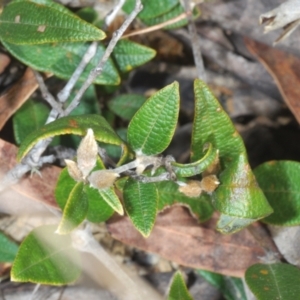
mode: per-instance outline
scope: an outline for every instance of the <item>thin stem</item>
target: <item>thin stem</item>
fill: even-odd
[[[92,83],[98,75],[99,76],[103,71],[104,67],[112,52],[117,43],[123,34],[130,24],[135,18],[142,8],[141,0],[136,0],[135,8],[122,25],[118,30],[114,32],[113,37],[108,45],[104,54],[95,68],[92,70],[87,79],[82,86],[65,112],[65,115],[68,115],[71,111],[77,107],[84,93],[87,89]]]
[[[112,10],[112,11],[109,12],[105,18],[105,26],[108,27],[110,26],[113,21],[116,17],[118,13],[121,9],[123,6],[125,2],[125,0],[119,0],[118,4],[116,4]]]
[[[42,93],[43,98],[49,103],[52,108],[56,110],[59,114],[63,114],[64,112],[61,106],[56,100],[53,96],[48,90],[44,82],[43,78],[40,73],[34,70],[33,69],[34,74],[39,85],[39,87]]]
[[[184,6],[186,11],[188,22],[188,28],[191,42],[192,46],[193,54],[196,67],[198,75],[198,78],[204,81],[206,81],[206,77],[202,55],[200,47],[200,43],[201,43],[200,37],[197,33],[194,21],[193,22],[192,10],[191,1],[189,0],[183,0]]]
[[[74,72],[71,78],[70,78],[68,82],[63,89],[59,92],[57,96],[60,102],[62,103],[66,102],[69,97],[71,92],[75,85],[78,80],[88,64],[95,55],[97,51],[98,43],[96,42],[92,42],[83,57],[81,61]]]

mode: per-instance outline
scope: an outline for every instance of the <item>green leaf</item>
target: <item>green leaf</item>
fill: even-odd
[[[94,8],[90,7],[85,7],[76,12],[77,16],[78,16],[85,21],[89,23],[94,24],[97,22],[98,18],[98,14],[96,10]]]
[[[117,65],[120,71],[125,73],[130,71],[134,68],[142,65],[149,61],[156,55],[156,51],[150,48],[133,42],[128,40],[120,40],[117,44],[113,51],[113,55],[115,59]]]
[[[177,82],[169,85],[155,93],[152,97],[149,98],[137,112],[132,119],[129,125],[127,138],[130,145],[135,152],[139,155],[155,155],[160,153],[166,149],[171,141],[177,124],[179,109],[179,103],[180,99],[179,94],[179,86]]]
[[[193,300],[193,299],[189,292],[187,288],[184,280],[183,277],[179,271],[177,271],[174,276],[172,280],[172,281],[168,297],[168,300]]]
[[[26,137],[28,135],[32,132],[41,127],[46,121],[50,110],[48,106],[42,102],[29,99],[22,106],[14,115],[12,121],[13,119],[13,124],[14,136],[17,144],[20,144]]]
[[[294,226],[300,224],[300,189],[299,185],[300,179],[300,163],[293,161],[271,161],[261,165],[254,170],[254,173],[260,186],[273,209],[274,209],[274,213],[262,220],[269,224],[285,226]]]
[[[109,109],[117,115],[125,120],[130,120],[133,116],[146,100],[144,96],[136,94],[124,94],[116,97],[109,101],[108,104]]]
[[[95,138],[98,141],[110,144],[117,145],[124,147],[126,153],[126,146],[124,143],[114,131],[103,117],[98,115],[82,115],[80,116],[69,116],[61,118],[42,127],[28,135],[24,141],[19,149],[18,156],[19,160],[23,158],[37,142],[43,139],[59,135],[69,134],[73,134],[83,136],[85,135],[88,128],[92,128],[94,132]]]
[[[165,1],[157,0],[153,0],[149,1],[145,0],[142,0],[143,8],[143,10],[139,13],[138,17],[142,19],[147,19],[156,17],[165,13],[169,11],[175,6],[179,3],[179,0],[163,0]],[[122,9],[128,14],[132,12],[135,6],[135,0],[127,0],[124,5]]]
[[[216,160],[218,156],[218,151],[211,145],[213,144],[208,144],[208,148],[206,151],[205,156],[200,159],[192,163],[188,164],[181,164],[174,162],[171,163],[173,169],[176,175],[182,177],[191,177],[200,174],[204,171]]]
[[[272,264],[256,264],[247,269],[245,276],[246,282],[251,290],[258,300],[274,299],[287,300],[295,299],[299,298],[300,292],[300,270],[296,267],[291,265],[280,263],[276,263]]]
[[[124,200],[125,209],[130,219],[132,220],[133,224],[136,228],[144,237],[148,237],[150,234],[155,222],[157,211],[157,205],[158,197],[156,188],[155,184],[151,183],[145,183],[139,182],[133,179],[128,179],[125,185],[123,194]]]
[[[235,231],[239,230],[238,225],[242,225],[240,229],[244,228],[245,222],[238,220],[246,218],[246,224],[250,219],[257,220],[266,216],[272,213],[272,209],[268,203],[263,193],[259,187],[254,176],[247,160],[247,154],[242,139],[234,127],[230,119],[204,82],[195,79],[194,89],[195,95],[195,115],[192,136],[191,156],[193,162],[199,160],[202,154],[201,151],[206,142],[211,142],[219,151],[219,155],[222,171],[219,178],[221,184],[213,194],[213,204],[222,214],[227,215],[225,219],[225,223],[232,223],[232,227]],[[225,226],[227,231],[231,226]],[[231,216],[235,220],[229,220]]]
[[[256,221],[255,219],[241,218],[231,216],[223,214],[221,214],[218,221],[216,229],[222,233],[225,234],[231,234],[236,232],[242,229],[247,227],[247,226]]]
[[[206,194],[202,194],[201,196],[192,198],[187,196],[182,193],[178,191],[178,186],[176,183],[169,181],[162,182],[156,183],[158,194],[158,211],[162,210],[166,207],[171,206],[175,204],[179,204],[181,205],[188,206],[194,216],[201,222],[207,221],[212,215],[214,210],[211,204],[210,196]]]
[[[17,253],[18,249],[18,245],[12,241],[2,233],[0,231],[0,262],[13,262]]]
[[[251,219],[259,219],[272,213],[272,209],[258,185],[254,175],[244,154],[241,154],[236,161],[232,162],[220,175],[219,177],[221,184],[216,191],[214,197],[214,203],[215,208],[224,214],[235,217]]]
[[[35,229],[26,237],[20,246],[11,271],[11,280],[19,282],[29,282],[56,285],[64,285],[75,281],[80,276],[79,257],[79,252],[72,247],[71,235],[64,235],[62,236],[55,233],[56,225],[47,225]]]
[[[57,10],[56,8],[23,0],[25,1],[10,2],[4,9],[0,17],[0,40],[16,44],[40,44],[53,42],[88,41],[101,40],[105,38],[105,33],[94,26],[86,22],[74,15]]]
[[[84,190],[84,182],[78,182],[74,187],[70,193],[67,201],[64,207],[62,219],[57,230],[57,234],[68,234],[77,227],[83,222],[87,214],[88,210],[88,200]]]
[[[8,51],[14,56],[26,65],[27,65],[36,70],[43,72],[49,72],[62,79],[69,79],[79,64],[83,56],[86,52],[89,46],[89,43],[61,43],[53,44],[31,45],[17,45],[3,41],[2,42],[3,44]],[[94,82],[95,84],[110,85],[118,85],[120,82],[120,77],[111,59],[109,59],[106,63],[102,74],[96,78]],[[93,68],[95,68],[98,62],[104,54],[105,49],[103,45],[99,44],[95,55],[82,74],[79,81],[84,81]]]
[[[99,190],[100,195],[105,202],[118,213],[121,215],[123,215],[124,214],[123,207],[118,197],[115,192],[113,187],[110,187],[112,188]]]
[[[207,281],[212,285],[219,289],[223,295],[226,300],[247,300],[247,298],[244,289],[242,280],[239,278],[232,277],[219,274],[203,270],[197,270],[198,275],[199,274]]]
[[[101,196],[97,190],[86,185],[84,187],[84,191],[87,197],[88,201],[88,210],[86,218],[91,222],[98,223],[103,222],[109,219],[113,215],[114,211],[101,197]],[[55,190],[55,195],[56,201],[61,209],[63,210],[67,202],[69,195],[76,184],[73,178],[71,178],[66,167],[61,172],[59,177],[57,183]],[[97,169],[104,169],[104,166],[101,167],[101,163],[99,159],[97,162]]]

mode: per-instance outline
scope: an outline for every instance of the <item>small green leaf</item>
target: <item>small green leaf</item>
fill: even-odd
[[[239,278],[232,277],[219,274],[211,272],[204,270],[197,270],[198,275],[199,274],[207,281],[212,285],[219,289],[223,295],[226,300],[247,300],[243,284],[243,281]]]
[[[165,13],[169,11],[175,6],[179,3],[179,0],[163,0],[165,1],[157,0],[153,0],[149,1],[145,0],[142,0],[143,8],[143,10],[139,13],[138,17],[142,19],[147,19],[156,17]],[[122,9],[128,14],[132,12],[135,6],[135,0],[127,0],[124,5]]]
[[[171,206],[175,204],[179,204],[181,205],[188,206],[194,216],[201,222],[207,221],[212,215],[214,210],[211,204],[210,196],[206,194],[202,194],[201,196],[192,198],[187,196],[182,193],[178,191],[178,186],[175,182],[167,181],[156,183],[158,194],[158,211],[162,210],[166,207]]]
[[[86,52],[89,46],[89,43],[62,43],[52,44],[30,45],[17,45],[3,41],[1,42],[10,53],[22,62],[36,70],[43,72],[49,72],[62,79],[69,79],[79,64],[83,56]],[[118,85],[120,82],[120,77],[111,59],[109,59],[105,65],[102,74],[94,80],[94,84],[111,85]],[[82,74],[79,81],[84,81],[93,68],[95,68],[98,62],[104,54],[105,49],[103,45],[99,44],[95,55]]]
[[[125,95],[120,95],[114,98],[108,102],[108,105],[109,109],[117,115],[125,120],[130,120],[137,111],[143,104],[146,100],[144,96],[136,94],[123,94]]]
[[[82,20],[75,15],[63,12],[53,7],[35,3],[30,1],[13,1],[6,6],[0,16],[0,40],[16,44],[38,44],[54,42],[83,41],[101,40],[105,38],[105,33],[94,26]]]
[[[11,280],[19,282],[30,282],[44,284],[59,285],[63,285],[76,281],[80,274],[79,259],[79,252],[72,247],[71,235],[64,235],[62,236],[54,233],[57,227],[56,225],[47,225],[35,229],[26,237],[20,246],[11,271]]]
[[[113,55],[115,59],[117,65],[120,71],[125,73],[130,71],[134,68],[142,65],[149,61],[156,55],[156,51],[150,48],[133,42],[128,40],[120,40],[116,46],[113,51]]]
[[[57,234],[68,234],[77,227],[83,222],[88,212],[88,200],[84,190],[84,182],[78,182],[74,187],[70,193],[67,201],[64,207],[62,219],[57,230]]]
[[[168,297],[168,300],[193,300],[193,299],[189,292],[187,288],[184,280],[183,277],[179,271],[177,271],[174,276],[172,280],[172,281]]]
[[[18,156],[19,160],[23,158],[37,142],[43,139],[59,135],[69,134],[73,134],[83,136],[85,135],[88,128],[92,128],[94,132],[95,138],[98,141],[105,143],[122,146],[125,153],[127,150],[126,145],[114,131],[103,117],[98,115],[83,115],[79,116],[69,116],[61,118],[42,127],[28,135],[24,141],[19,149]]]
[[[247,154],[242,139],[234,127],[229,117],[225,112],[218,101],[213,95],[205,83],[199,80],[195,80],[194,88],[195,94],[195,116],[193,125],[191,155],[193,162],[200,159],[202,155],[201,151],[206,142],[211,142],[219,151],[219,157],[222,171],[219,177],[221,184],[213,194],[213,204],[224,216],[225,219],[218,225],[223,227],[225,232],[231,228],[237,232],[239,225],[241,230],[250,219],[257,220],[267,216],[272,213],[272,209],[268,203],[266,198],[258,185],[247,160]],[[246,218],[245,222],[239,220]]]
[[[204,171],[216,160],[218,156],[218,151],[211,145],[213,144],[209,144],[208,148],[206,151],[205,156],[200,159],[192,163],[188,164],[181,164],[174,162],[171,163],[171,164],[176,175],[182,177],[191,177],[200,174]]]
[[[99,193],[102,199],[112,208],[118,213],[121,215],[123,215],[124,214],[123,207],[118,197],[115,192],[113,187],[110,187],[112,188],[99,190]]]
[[[49,107],[45,104],[41,102],[35,101],[29,98],[22,106],[13,116],[13,124],[14,136],[18,145],[25,139],[27,135],[44,125],[46,121],[50,111]]]
[[[0,231],[0,262],[13,262],[16,256],[18,249],[18,245],[12,241],[2,233]]]
[[[245,276],[246,282],[251,290],[257,298],[259,300],[273,299],[288,300],[295,299],[299,298],[300,292],[300,270],[296,267],[288,264],[278,263],[272,264],[256,264],[247,269]]]
[[[261,165],[254,170],[254,173],[260,186],[273,209],[274,209],[274,213],[262,220],[269,224],[285,226],[294,226],[300,224],[300,189],[299,185],[300,179],[300,163],[293,161],[271,161]]]
[[[241,218],[230,216],[229,215],[221,214],[218,221],[216,228],[219,231],[224,234],[231,234],[236,232],[248,226],[252,223],[256,221],[255,219]]]
[[[150,234],[155,222],[157,211],[157,205],[158,197],[156,188],[155,184],[151,183],[143,183],[129,178],[125,185],[124,190],[124,203],[126,212],[136,228],[144,237],[148,237]]]
[[[132,119],[129,125],[127,138],[130,145],[135,152],[140,155],[155,155],[160,153],[166,149],[171,141],[177,124],[179,109],[179,103],[180,99],[179,94],[179,87],[177,81],[156,92],[153,96],[149,98],[137,112]]]

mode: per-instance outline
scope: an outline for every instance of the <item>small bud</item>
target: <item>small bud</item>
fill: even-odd
[[[117,177],[118,178],[119,176],[120,175],[112,170],[100,170],[94,172],[88,177],[88,181],[89,181],[91,187],[98,189],[105,189],[111,187],[114,183]]]
[[[78,148],[77,153],[77,165],[79,169],[82,173],[83,174],[83,178],[85,179],[96,165],[97,156],[98,152],[98,146],[96,141],[95,140],[94,134],[92,129],[88,129],[86,135],[82,140]]]
[[[204,177],[200,183],[202,190],[210,194],[211,193],[218,187],[220,183],[218,179],[215,175],[211,175]]]
[[[185,195],[189,197],[196,198],[194,197],[198,197],[201,195],[202,191],[201,185],[200,181],[192,180],[190,181],[188,181],[186,185],[182,186],[179,187],[179,191]]]
[[[71,160],[66,159],[63,161],[65,161],[69,175],[76,181],[82,181],[83,179],[83,177],[82,173],[79,169],[76,163],[77,162],[75,162]]]

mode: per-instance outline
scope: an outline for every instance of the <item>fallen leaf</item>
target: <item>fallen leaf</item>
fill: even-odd
[[[0,53],[0,74],[2,73],[9,64],[11,60],[10,60],[9,56],[6,55],[2,53]]]
[[[27,68],[23,76],[9,89],[0,97],[0,130],[2,129],[6,122],[25,102],[32,94],[38,87],[38,84],[35,78],[33,71],[29,68]],[[47,77],[52,76],[49,74],[47,74]]]
[[[38,212],[49,212],[48,206],[55,208],[57,207],[54,196],[54,191],[57,179],[61,170],[61,169],[55,166],[45,166],[40,171],[41,177],[37,174],[29,175],[25,176],[19,183],[10,187],[2,192],[0,198],[0,212],[2,212],[15,215]],[[16,165],[16,161],[17,147],[5,141],[0,139],[0,163],[1,177],[14,166]]]
[[[162,213],[158,215],[156,223],[152,232],[149,238],[143,238],[141,234],[133,227],[128,217],[116,218],[112,218],[108,223],[108,229],[114,238],[122,242],[146,251],[158,254],[167,259],[188,267],[203,269],[231,276],[243,277],[246,269],[253,264],[257,263],[264,254],[263,250],[252,236],[249,231],[244,230],[232,235],[223,235],[219,233],[214,229],[217,221],[217,215],[206,223],[199,225],[195,219],[191,216],[185,208],[178,206],[173,206]]]
[[[277,49],[271,47],[262,43],[252,40],[248,38],[245,38],[245,43],[248,49],[261,63],[268,71],[275,81],[287,105],[299,123],[300,123],[300,90],[299,86],[300,82],[300,59],[292,54],[286,53]]]

